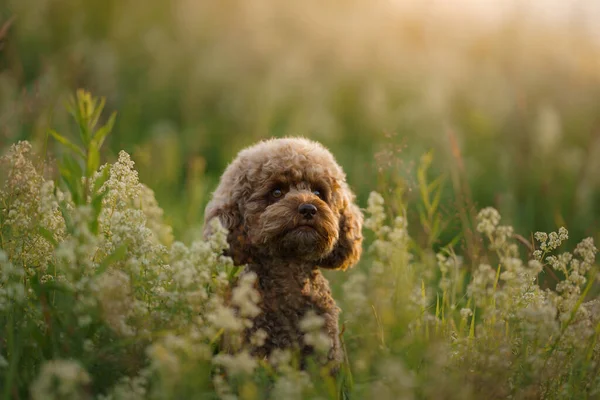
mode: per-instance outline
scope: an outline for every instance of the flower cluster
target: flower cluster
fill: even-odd
[[[373,230],[376,238],[371,247],[372,265],[387,274],[387,283],[396,282],[387,291],[374,274],[356,285],[352,279],[344,285],[356,291],[346,295],[348,304],[353,304],[356,297],[363,304],[371,304],[374,321],[362,320],[361,324],[374,330],[377,344],[384,350],[393,342],[398,328],[397,321],[408,320],[409,334],[416,340],[445,333],[449,341],[436,344],[436,352],[430,356],[428,372],[421,370],[433,383],[425,391],[443,397],[443,386],[449,384],[441,376],[448,378],[448,368],[474,372],[468,378],[474,385],[494,387],[495,392],[510,395],[512,388],[533,380],[538,383],[535,390],[542,396],[555,396],[562,390],[559,382],[564,382],[572,370],[585,360],[598,359],[600,348],[596,344],[600,315],[595,301],[585,303],[583,296],[587,278],[594,265],[597,250],[591,238],[584,239],[573,252],[553,253],[570,237],[565,227],[549,234],[538,232],[535,236],[541,249],[534,251],[532,259],[523,261],[512,226],[500,226],[501,216],[494,208],[485,208],[478,214],[476,228],[485,238],[487,246],[475,267],[469,271],[452,249],[444,248],[434,259],[425,252],[416,258],[409,253],[398,257],[398,251],[409,252],[407,234],[392,239],[389,235],[393,228],[385,226],[385,211],[381,196],[372,194],[367,211],[375,214],[367,217],[368,227]],[[400,396],[408,399],[413,394],[411,382],[395,389],[382,378],[375,385],[379,397],[393,398]],[[548,277],[541,274],[549,267],[561,275],[553,290],[543,288],[539,281],[543,279],[546,288]],[[356,349],[356,371],[363,371],[371,356]],[[464,387],[460,398],[476,396],[471,388]],[[593,382],[593,375],[585,375],[586,382]],[[395,280],[399,274],[404,278],[402,283]],[[463,285],[466,276],[470,276],[468,284]],[[381,302],[382,296],[391,302]],[[431,263],[436,266],[432,275]],[[417,307],[406,307],[412,303]]]
[[[72,360],[53,360],[45,363],[41,368],[39,375],[31,386],[31,396],[34,400],[51,399],[71,399],[75,400],[84,397],[87,385],[91,383],[91,378],[87,371],[77,362]]]
[[[31,158],[32,147],[30,143],[22,141],[12,146],[7,155],[0,158],[0,166],[2,170],[7,172],[4,182],[0,189],[0,229],[2,233],[2,249],[9,254],[12,261],[16,264],[22,264],[27,274],[31,276],[38,271],[46,271],[51,260],[53,251],[52,241],[59,241],[65,237],[65,223],[59,210],[59,203],[63,198],[62,192],[54,187],[54,181],[46,181],[42,174],[38,171]]]

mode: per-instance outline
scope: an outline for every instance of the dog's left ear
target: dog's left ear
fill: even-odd
[[[204,234],[205,238],[212,235],[210,221],[215,218],[218,218],[222,225],[228,232],[227,240],[230,248],[224,254],[230,256],[233,260],[235,265],[243,265],[251,262],[251,250],[244,227],[243,218],[239,209],[239,205],[237,202],[232,204],[223,204],[213,200],[207,205],[205,213],[205,219]]]
[[[354,196],[348,187],[344,187],[344,198],[342,202],[342,208],[339,223],[339,238],[332,251],[328,256],[319,261],[319,267],[330,269],[345,270],[358,262],[362,252],[362,230],[363,216],[360,210],[353,202]]]

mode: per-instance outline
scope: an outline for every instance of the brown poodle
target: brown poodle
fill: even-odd
[[[247,264],[243,273],[251,271],[257,274],[257,288],[262,297],[260,307],[262,311],[254,320],[253,327],[246,332],[246,338],[260,328],[268,334],[263,346],[252,348],[253,354],[260,358],[267,357],[275,349],[300,349],[303,363],[306,357],[314,353],[313,347],[305,343],[299,323],[310,310],[324,319],[323,330],[332,343],[326,359],[336,368],[343,356],[339,340],[338,317],[339,310],[331,294],[328,282],[318,268],[345,270],[356,263],[361,255],[362,234],[361,230],[363,217],[345,180],[345,175],[330,152],[320,144],[303,138],[285,138],[264,141],[243,150],[225,171],[205,213],[205,228],[211,219],[219,218],[223,226],[228,229],[229,254],[237,265]]]

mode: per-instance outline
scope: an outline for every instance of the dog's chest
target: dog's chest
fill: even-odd
[[[300,322],[309,311],[313,312],[323,317],[325,322],[324,330],[331,338],[334,343],[337,338],[337,325],[338,309],[331,295],[328,282],[318,269],[304,268],[305,269],[291,267],[287,268],[271,269],[267,271],[260,267],[251,269],[258,275],[257,286],[261,296],[260,308],[262,312],[253,320],[253,326],[248,333],[261,329],[267,334],[266,344],[259,349],[255,349],[257,355],[267,355],[275,348],[287,348],[299,345],[304,351],[311,352],[310,347],[303,345],[303,337],[304,333],[300,328]]]
[[[328,313],[330,308],[335,307],[327,281],[319,270],[300,265],[284,265],[268,266],[249,266],[248,269],[255,272],[258,278],[257,287],[261,296],[260,306],[265,316],[272,314],[295,315],[302,315],[309,310],[313,310],[318,314]]]
[[[262,303],[266,312],[273,311],[284,311],[287,309],[299,311],[308,308],[319,308],[321,301],[321,297],[329,295],[329,288],[324,278],[318,273],[297,273],[284,276],[284,275],[264,277],[259,277],[259,284],[262,297]]]

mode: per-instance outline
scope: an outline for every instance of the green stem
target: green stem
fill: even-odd
[[[20,356],[20,347],[17,347],[15,342],[13,312],[9,312],[8,315],[8,323],[6,327],[7,335],[7,347],[9,350],[10,357],[7,375],[5,377],[3,399],[8,400],[10,397],[11,390],[13,389],[13,380],[16,374]]]

